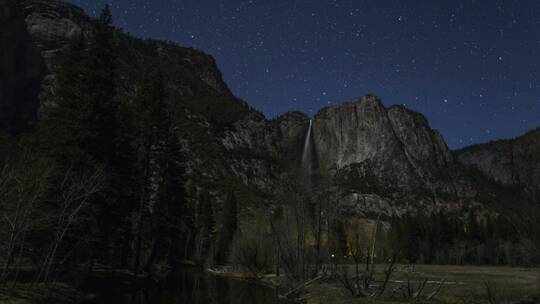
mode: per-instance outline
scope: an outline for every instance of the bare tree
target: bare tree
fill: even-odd
[[[271,269],[272,263],[271,237],[264,230],[264,228],[260,223],[243,231],[239,231],[234,238],[231,250],[231,262],[235,265],[248,272],[252,278],[258,279],[267,271]]]
[[[24,149],[19,154],[5,161],[0,170],[0,206],[2,210],[2,215],[0,219],[0,228],[3,233],[0,240],[4,255],[2,258],[4,263],[0,277],[0,284],[4,284],[10,274],[13,262],[19,258],[15,255],[21,255],[24,250],[24,242],[25,236],[31,228],[39,222],[36,216],[35,212],[40,202],[44,200],[48,187],[49,178],[52,166],[48,163],[44,161],[35,160],[32,155],[28,150]]]
[[[56,223],[54,227],[54,236],[37,275],[34,282],[49,282],[51,271],[55,263],[58,250],[67,233],[77,221],[78,217],[82,210],[87,207],[92,197],[101,189],[104,178],[104,172],[102,168],[97,168],[87,173],[79,173],[69,168],[65,174],[58,190],[60,203],[56,218]]]

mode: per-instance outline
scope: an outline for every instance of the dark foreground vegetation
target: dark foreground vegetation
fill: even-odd
[[[122,89],[116,68],[117,50],[117,34],[111,26],[111,14],[106,7],[93,26],[92,35],[73,38],[59,66],[54,84],[40,118],[30,131],[15,138],[5,135],[0,140],[0,203],[3,211],[0,220],[0,300],[19,298],[45,302],[61,298],[68,302],[78,302],[83,297],[75,291],[90,277],[109,275],[132,284],[148,279],[162,280],[171,268],[190,264],[198,267],[233,266],[224,268],[226,273],[239,272],[244,277],[280,285],[279,292],[282,297],[296,298],[315,286],[330,292],[346,290],[346,299],[429,301],[444,293],[446,286],[462,282],[443,274],[432,277],[400,270],[399,263],[416,264],[488,265],[534,266],[540,261],[538,238],[501,215],[468,212],[466,217],[443,213],[411,214],[374,220],[342,218],[337,209],[339,198],[331,181],[315,190],[299,176],[287,176],[272,200],[279,203],[241,208],[233,186],[217,211],[215,197],[205,189],[195,189],[196,197],[188,202],[184,174],[186,162],[177,130],[182,127],[180,116],[185,115],[183,105],[171,101],[161,70],[150,62],[132,97],[120,100],[117,91]],[[492,285],[486,281],[484,302],[496,303]],[[416,278],[403,277],[404,272],[414,274]],[[268,280],[268,273],[279,279]]]

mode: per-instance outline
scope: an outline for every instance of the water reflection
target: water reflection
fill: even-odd
[[[95,299],[84,304],[183,304],[187,303],[198,304],[284,304],[288,302],[278,300],[274,291],[270,288],[252,284],[245,282],[208,275],[194,271],[183,271],[171,274],[168,280],[160,284],[155,284],[144,289],[130,292],[120,291],[114,288],[100,287],[97,291],[93,291],[99,296]]]

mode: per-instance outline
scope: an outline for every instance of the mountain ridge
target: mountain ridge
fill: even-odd
[[[310,119],[313,119],[313,140],[320,178],[337,182],[344,211],[354,216],[382,213],[389,217],[393,215],[419,211],[456,210],[486,206],[486,201],[497,200],[493,195],[496,184],[480,190],[466,168],[475,165],[449,149],[442,135],[432,128],[424,115],[400,105],[385,107],[377,96],[369,95],[336,105],[320,109],[313,118],[297,111],[289,112],[273,119],[269,119],[232,94],[224,81],[213,57],[201,51],[155,40],[141,40],[117,30],[118,47],[123,53],[118,60],[119,88],[118,98],[131,101],[136,90],[134,84],[142,78],[141,72],[150,65],[163,69],[171,99],[181,107],[177,118],[178,136],[183,144],[182,150],[187,154],[188,192],[194,201],[201,190],[206,189],[215,194],[217,201],[222,201],[231,186],[240,193],[239,198],[251,202],[266,200],[279,188],[282,179],[290,178],[299,167]],[[19,2],[2,0],[20,13],[17,18],[18,26],[24,21],[26,31],[31,39],[21,42],[24,48],[39,50],[39,56],[34,52],[29,55],[34,60],[44,62],[47,69],[40,74],[41,89],[27,108],[38,113],[44,105],[41,99],[48,94],[54,79],[54,72],[67,41],[75,35],[89,30],[92,19],[75,6],[58,1],[26,0]],[[27,123],[34,115],[28,114],[0,120],[5,125],[13,121]],[[0,103],[8,108],[20,106],[21,99],[3,99]],[[15,57],[17,49],[8,48],[3,50],[6,57]],[[488,173],[482,172],[484,178],[491,178]]]

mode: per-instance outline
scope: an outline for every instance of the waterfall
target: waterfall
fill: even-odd
[[[308,130],[306,135],[302,157],[302,167],[303,167],[308,170],[310,169],[311,155],[311,139],[312,125],[312,121],[310,118]]]

